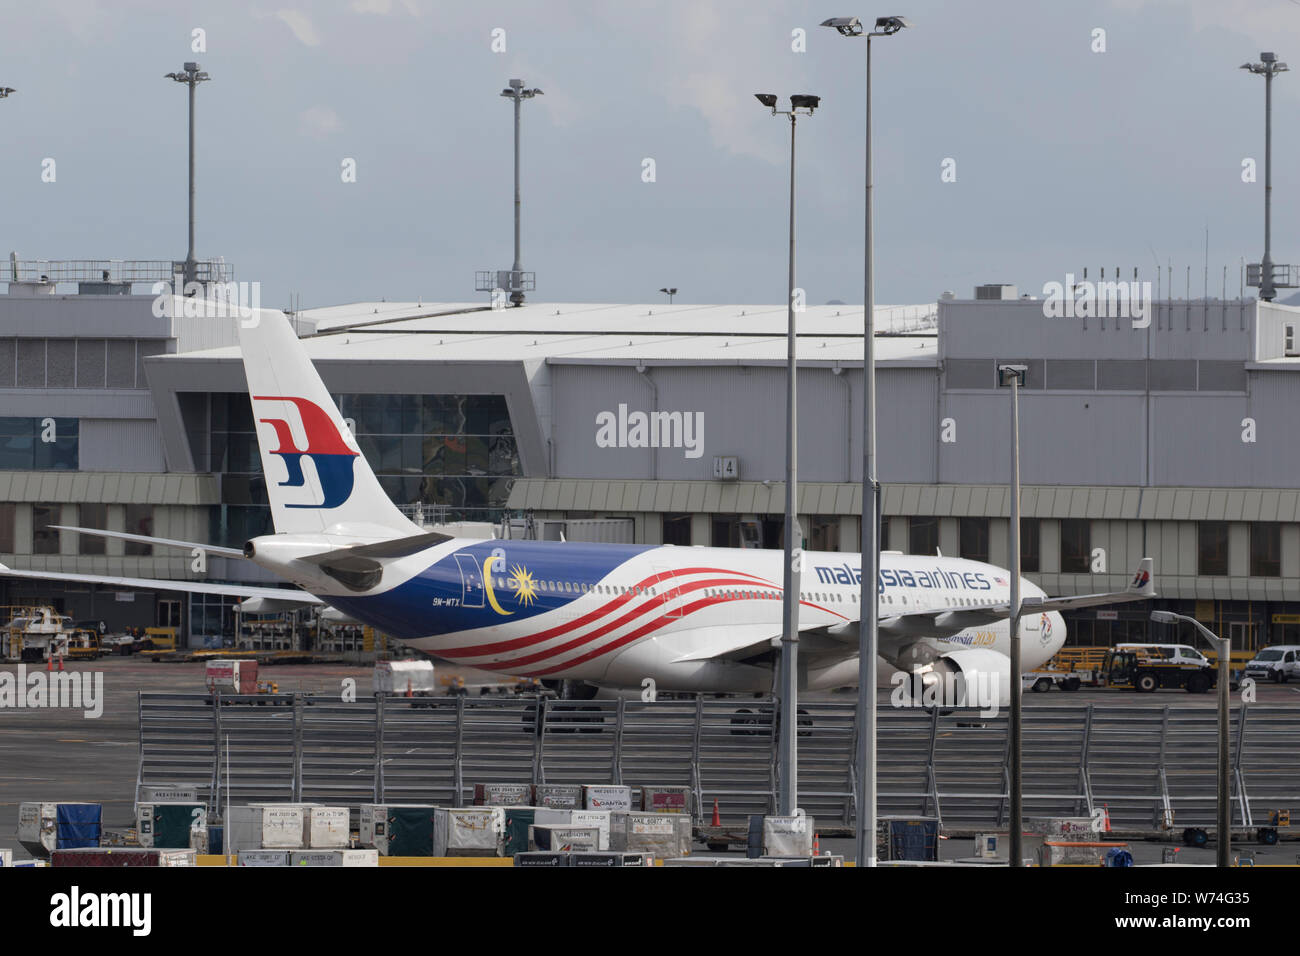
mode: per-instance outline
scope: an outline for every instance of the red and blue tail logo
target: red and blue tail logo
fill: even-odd
[[[294,440],[289,422],[279,418],[262,418],[257,420],[273,425],[279,446],[269,453],[281,456],[288,471],[288,479],[279,483],[279,487],[305,487],[306,483],[301,460],[305,456],[312,460],[320,482],[323,498],[319,504],[286,504],[287,508],[336,508],[348,500],[354,487],[354,464],[359,453],[348,448],[328,414],[314,403],[300,397],[263,395],[252,397],[258,401],[281,401],[293,403],[297,409],[307,441],[307,448],[299,449]]]
[[[1144,569],[1139,569],[1130,585],[1130,589],[1136,590],[1140,590],[1146,587],[1150,580],[1150,574]]]

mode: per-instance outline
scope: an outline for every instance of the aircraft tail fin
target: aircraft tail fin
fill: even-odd
[[[384,538],[410,535],[421,530],[393,504],[362,455],[356,441],[284,314],[273,310],[260,309],[239,320],[239,337],[272,517],[277,533],[329,533]]]

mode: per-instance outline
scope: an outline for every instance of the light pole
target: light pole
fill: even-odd
[[[207,73],[200,71],[199,66],[196,62],[185,62],[183,72],[166,74],[166,78],[188,85],[189,93],[189,166],[188,189],[189,194],[188,215],[188,248],[184,268],[184,282],[188,284],[197,280],[197,269],[194,237],[195,225],[195,89],[198,83],[211,79]]]
[[[522,305],[525,299],[523,290],[521,256],[521,233],[520,229],[521,207],[520,184],[520,134],[521,102],[543,93],[540,89],[524,89],[524,81],[520,79],[510,79],[508,88],[504,89],[500,95],[513,100],[514,106],[514,261],[511,273],[511,303],[517,307]]]
[[[856,859],[859,865],[875,866],[877,861],[875,840],[877,800],[876,749],[877,728],[876,691],[878,664],[878,592],[881,504],[876,469],[873,248],[873,174],[871,143],[871,38],[892,35],[912,24],[900,16],[878,17],[872,33],[866,33],[858,17],[828,19],[820,25],[836,29],[842,36],[866,38],[866,96],[864,298],[863,469],[862,475],[861,572],[859,639],[858,733],[856,795]]]
[[[1173,623],[1184,622],[1192,624],[1215,650],[1218,656],[1218,760],[1216,835],[1216,865],[1222,867],[1230,866],[1231,838],[1230,807],[1229,706],[1231,639],[1221,638],[1194,618],[1168,611],[1151,611],[1150,618],[1155,623]]]
[[[1265,242],[1260,281],[1260,298],[1265,301],[1272,301],[1276,296],[1271,255],[1271,85],[1274,76],[1289,69],[1286,63],[1278,62],[1275,53],[1263,51],[1260,55],[1261,63],[1243,63],[1240,68],[1265,77],[1266,99],[1265,201]]]
[[[820,97],[808,94],[791,95],[789,111],[777,110],[777,97],[773,94],[755,94],[756,98],[775,115],[789,116],[790,126],[790,166],[787,343],[786,461],[782,637],[780,661],[780,712],[778,754],[779,783],[778,808],[782,815],[793,815],[798,805],[797,767],[798,627],[802,561],[802,536],[797,516],[797,440],[795,286],[795,137],[798,114],[811,115],[819,105]]]
[[[1018,623],[1021,609],[1020,588],[1021,561],[1020,556],[1020,484],[1018,422],[1018,392],[1026,383],[1027,365],[1001,365],[999,369],[999,383],[1011,388],[1011,426],[1009,548],[1010,594],[1009,603],[1010,700],[1009,733],[1009,864],[1013,867],[1023,866],[1022,840],[1023,830],[1022,780],[1022,709],[1021,649]]]
[[[670,304],[672,304],[673,297],[677,294],[678,290],[677,288],[665,288],[658,290],[662,293],[668,295]]]

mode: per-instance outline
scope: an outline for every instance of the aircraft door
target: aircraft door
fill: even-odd
[[[683,603],[684,599],[679,589],[678,582],[681,578],[675,575],[672,570],[657,563],[654,567],[657,577],[654,587],[665,610],[666,616],[671,619],[681,618],[683,614]]]
[[[465,553],[457,553],[455,557],[459,567],[462,583],[462,607],[481,608],[485,606],[485,596],[482,572],[477,560],[474,555]]]

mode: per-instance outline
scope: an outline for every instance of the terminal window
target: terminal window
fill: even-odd
[[[1060,565],[1062,573],[1088,573],[1090,569],[1090,521],[1083,519],[1063,519],[1060,523]]]
[[[909,518],[908,545],[908,553],[920,555],[936,555],[939,544],[939,526],[937,517],[914,517]]]
[[[0,471],[12,471],[77,470],[79,463],[79,420],[74,418],[0,417]]]
[[[959,548],[961,558],[987,563],[989,559],[989,522],[987,518],[960,518],[959,523]]]
[[[691,523],[692,515],[688,513],[665,513],[662,518],[663,524],[662,543],[688,547],[691,543]]]
[[[1198,527],[1198,574],[1205,576],[1220,576],[1229,574],[1228,561],[1228,552],[1229,526],[1228,522],[1199,522]]]
[[[107,506],[103,504],[80,504],[78,508],[78,523],[81,527],[103,529],[107,530]],[[78,554],[91,556],[104,555],[106,551],[106,539],[99,536],[80,534],[78,538]]]
[[[14,532],[16,509],[16,505],[12,503],[0,503],[0,553],[10,554],[14,553]]]
[[[1273,522],[1255,522],[1250,524],[1250,576],[1255,577],[1278,577],[1281,573],[1280,553],[1281,549],[1280,534],[1281,524]]]
[[[1022,573],[1038,573],[1041,568],[1040,541],[1041,521],[1036,518],[1020,518],[1020,563]]]
[[[32,554],[58,554],[60,550],[60,531],[52,526],[61,524],[60,515],[61,506],[57,504],[33,504],[32,509],[33,533]]]

